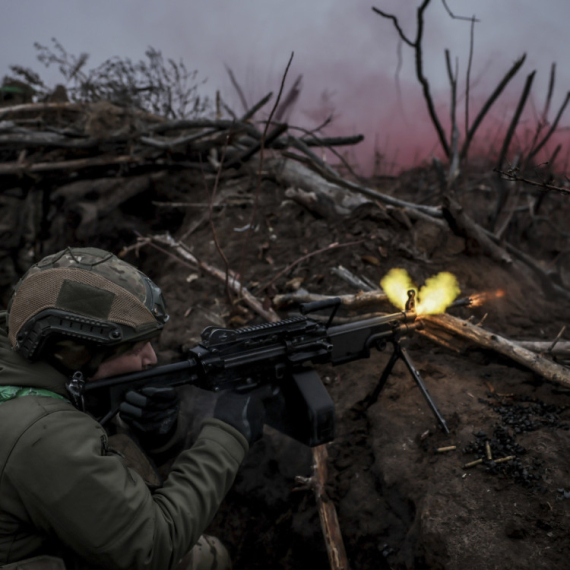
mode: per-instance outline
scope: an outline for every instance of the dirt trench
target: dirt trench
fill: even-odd
[[[432,569],[530,568],[567,569],[569,519],[567,482],[570,471],[568,393],[494,353],[469,347],[459,355],[417,336],[406,341],[409,352],[452,432],[445,436],[407,370],[399,362],[377,403],[364,412],[358,404],[373,388],[388,359],[390,350],[372,355],[370,359],[335,368],[319,366],[319,372],[336,404],[338,437],[329,446],[329,498],[335,503],[351,568]],[[346,219],[322,220],[283,198],[283,189],[267,181],[260,196],[260,221],[246,248],[239,230],[250,219],[247,208],[215,215],[216,233],[232,267],[238,266],[246,250],[247,287],[266,281],[280,267],[317,248],[363,236],[363,244],[317,257],[299,265],[276,286],[293,277],[303,278],[303,286],[314,292],[334,294],[353,292],[329,270],[340,263],[375,282],[391,267],[404,266],[419,282],[439,270],[454,271],[465,294],[502,286],[508,295],[481,308],[455,310],[455,315],[481,320],[487,312],[485,327],[513,338],[553,338],[568,317],[568,308],[546,297],[531,275],[496,265],[484,256],[469,254],[458,240],[435,236],[429,248],[421,222],[410,229],[377,206],[363,206]],[[295,490],[295,475],[309,476],[312,456],[307,448],[267,428],[263,440],[253,447],[209,531],[227,543],[237,568],[329,568],[315,501],[310,493]],[[164,288],[173,318],[160,343],[165,358],[175,358],[182,347],[195,344],[203,327],[212,323],[254,324],[260,321],[249,311],[228,308],[223,285],[151,250],[141,251],[139,262]],[[497,426],[505,427],[520,448],[517,457],[521,469],[485,463],[464,469],[478,454],[464,452],[482,439],[495,442]],[[558,422],[549,423],[539,414],[534,417],[536,428],[516,435],[513,426],[505,425],[497,409],[504,405],[530,408],[538,402],[557,410]],[[196,255],[222,265],[208,226],[202,227],[188,241]],[[366,255],[378,256],[379,266],[366,261]],[[538,475],[536,481],[521,477],[524,471]],[[192,220],[187,216],[180,228],[179,236]],[[456,446],[451,452],[437,452],[438,448]],[[496,448],[496,458],[506,456]]]
[[[329,446],[329,498],[336,506],[351,569],[407,570],[566,569],[569,554],[570,446],[568,392],[501,357],[469,346],[460,355],[416,335],[406,341],[408,350],[451,430],[445,436],[409,373],[399,362],[377,402],[365,411],[358,404],[373,389],[389,357],[390,348],[367,359],[336,368],[321,366],[318,370],[337,407],[337,438]],[[404,267],[418,283],[441,270],[454,272],[465,295],[503,288],[507,295],[482,307],[453,309],[455,316],[484,319],[488,329],[511,338],[552,340],[569,317],[568,305],[546,295],[534,276],[524,269],[501,266],[467,247],[463,239],[421,220],[409,221],[399,210],[368,203],[346,216],[318,217],[284,196],[286,189],[269,176],[260,187],[254,230],[249,236],[242,229],[250,223],[257,190],[257,176],[243,173],[222,183],[236,202],[214,209],[211,225],[201,208],[150,208],[154,202],[179,201],[208,204],[203,180],[182,173],[147,180],[144,191],[118,204],[110,214],[87,222],[74,199],[52,204],[53,220],[42,249],[45,255],[68,245],[95,245],[118,251],[136,241],[135,230],[143,234],[169,231],[185,242],[197,257],[221,268],[225,267],[212,234],[212,227],[231,267],[242,272],[245,285],[263,299],[259,286],[300,257],[333,243],[360,242],[353,246],[318,255],[296,265],[267,291],[267,303],[295,277],[312,293],[337,294],[356,292],[330,270],[340,264],[375,283],[392,267]],[[311,450],[268,428],[262,440],[254,445],[209,530],[227,544],[236,568],[329,569],[329,565],[313,494],[296,490],[295,476],[311,474]],[[248,307],[228,303],[224,284],[148,245],[126,256],[163,287],[171,319],[157,346],[162,363],[182,358],[185,350],[199,341],[201,329],[209,325],[240,327],[263,322]],[[489,440],[495,459],[505,456],[507,449],[515,449],[516,463],[490,464],[487,460],[471,468],[463,467],[481,454],[478,446]],[[196,412],[196,425],[211,406],[211,396],[188,390],[182,395]],[[414,197],[411,181],[426,174],[418,172],[408,175],[409,199]],[[510,416],[525,427],[505,423]],[[442,453],[438,449],[452,446],[456,448]],[[499,427],[511,438],[507,443]],[[381,310],[396,312],[388,305]]]

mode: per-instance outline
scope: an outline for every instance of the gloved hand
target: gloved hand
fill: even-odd
[[[121,403],[119,410],[122,419],[144,434],[153,438],[159,436],[166,436],[172,432],[176,424],[180,407],[180,401],[177,391],[171,387],[156,387],[148,386],[141,389],[128,391],[125,395],[125,401]]]
[[[253,394],[241,395],[230,392],[225,392],[218,399],[215,407],[213,417],[226,423],[238,430],[248,441],[250,445],[261,438],[262,434],[265,417],[265,408],[261,399]]]

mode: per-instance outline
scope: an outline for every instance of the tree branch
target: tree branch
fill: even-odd
[[[526,59],[526,53],[520,59],[516,61],[495,89],[483,106],[480,111],[467,134],[460,154],[460,159],[462,160],[467,156],[470,145],[478,128],[486,115],[494,103],[496,101],[510,81],[516,74]]]
[[[431,0],[424,0],[417,11],[417,29],[416,38],[414,42],[405,36],[399,24],[398,20],[394,15],[388,14],[378,9],[373,7],[373,11],[383,17],[392,21],[398,32],[402,40],[415,50],[416,73],[418,80],[421,84],[429,115],[438,135],[440,143],[446,156],[450,157],[450,150],[445,135],[445,133],[437,115],[431,94],[429,83],[423,72],[423,63],[422,42],[424,22],[423,15]]]
[[[500,168],[505,160],[513,136],[517,126],[529,95],[536,72],[536,70],[528,75],[516,109],[504,140],[498,163],[498,167]]]
[[[451,11],[446,2],[446,0],[442,0],[442,2],[446,10],[450,16],[451,18],[461,20],[471,21],[472,23],[477,22],[480,20],[476,20],[474,16],[472,17],[457,16]]]
[[[494,167],[493,171],[505,176],[506,179],[512,181],[519,181],[536,187],[543,188],[550,191],[555,191],[564,194],[570,194],[570,189],[558,186],[543,182],[539,182],[524,178],[519,176],[513,171],[504,171]]]
[[[555,131],[568,103],[570,102],[570,92],[568,92],[564,101],[556,117],[549,130],[542,140],[530,154],[529,159],[533,158],[544,146],[550,138]]]
[[[372,7],[372,10],[381,16],[392,21],[401,39],[412,48],[416,47],[414,43],[406,36],[400,26],[397,18],[393,15],[384,12],[376,7]]]

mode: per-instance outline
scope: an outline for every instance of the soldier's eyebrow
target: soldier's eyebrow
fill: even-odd
[[[125,354],[131,354],[136,355],[140,354],[146,345],[149,341],[144,340],[146,341],[140,341],[129,351]]]

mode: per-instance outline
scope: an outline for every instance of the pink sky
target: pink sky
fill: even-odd
[[[415,36],[415,12],[419,2],[344,0],[242,0],[233,3],[226,0],[134,0],[83,2],[68,0],[21,0],[4,4],[0,27],[4,49],[0,51],[0,75],[8,74],[8,66],[14,63],[32,67],[54,82],[60,81],[55,71],[44,70],[35,59],[34,41],[47,45],[54,36],[72,53],[89,52],[93,67],[112,55],[141,59],[148,45],[161,50],[165,56],[184,60],[189,68],[198,69],[201,77],[208,79],[203,91],[212,94],[219,88],[225,99],[239,112],[239,102],[225,72],[224,63],[232,67],[251,104],[270,90],[277,92],[283,71],[292,50],[295,54],[287,85],[302,73],[304,87],[291,121],[310,129],[315,123],[308,117],[321,107],[321,94],[327,90],[338,117],[330,132],[363,133],[367,137],[358,158],[370,163],[376,139],[387,160],[408,166],[415,157],[428,158],[438,146],[414,72],[413,51],[406,45],[402,46],[403,63],[400,75],[403,98],[398,101],[395,80],[398,36],[391,23],[372,12],[372,6],[397,14],[408,36]],[[537,68],[532,95],[538,109],[543,107],[551,62],[558,63],[557,87],[552,105],[551,118],[570,89],[570,69],[566,64],[570,41],[566,28],[570,19],[570,1],[549,0],[539,3],[528,0],[477,0],[446,0],[454,14],[477,17],[472,77],[471,117],[513,61],[526,51],[527,61],[492,112],[497,124],[507,124],[528,73]],[[425,32],[425,72],[431,83],[442,121],[448,121],[449,90],[443,52],[448,47],[459,63],[459,93],[464,93],[469,41],[469,22],[450,19],[440,0],[432,0],[427,12]],[[481,130],[486,147],[495,127],[489,123]],[[561,125],[570,126],[570,112]],[[465,109],[460,105],[461,127]],[[523,123],[520,134],[528,125]]]

